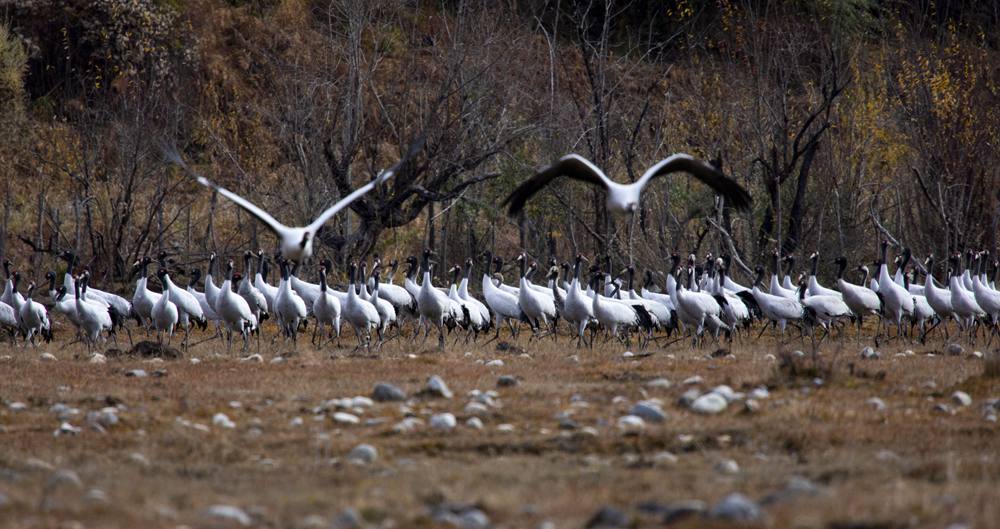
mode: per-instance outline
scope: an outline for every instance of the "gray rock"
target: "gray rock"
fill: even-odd
[[[385,402],[402,401],[406,400],[406,395],[404,391],[392,384],[379,382],[375,386],[372,393],[372,399],[377,402]]]
[[[455,428],[457,424],[457,421],[454,415],[450,413],[443,413],[432,416],[429,423],[431,428],[441,430],[451,430]]]
[[[739,473],[740,469],[738,464],[735,460],[731,459],[725,459],[718,462],[714,467],[717,472],[724,475],[734,475]]]
[[[662,520],[664,524],[672,524],[686,518],[697,515],[701,515],[705,513],[707,509],[707,504],[700,500],[685,500],[668,504],[662,511]]]
[[[959,406],[964,407],[972,405],[972,399],[966,392],[960,391],[955,391],[951,397],[952,402]]]
[[[701,392],[696,388],[690,388],[683,393],[679,398],[678,402],[681,406],[690,407],[696,399],[697,400],[701,395]]]
[[[53,472],[50,476],[47,482],[47,488],[51,490],[68,487],[79,489],[83,487],[81,479],[75,471],[68,469],[60,469]]]
[[[466,421],[465,425],[470,428],[477,430],[482,430],[484,427],[483,421],[477,417],[471,417]]]
[[[588,529],[611,529],[628,527],[630,524],[630,520],[627,514],[621,510],[610,506],[604,506],[593,515],[584,526]]]
[[[126,377],[143,378],[147,377],[148,375],[146,371],[142,369],[135,369],[128,371],[125,375]]]
[[[329,529],[358,529],[363,527],[361,516],[354,508],[347,508],[340,513],[330,524]]]
[[[497,383],[497,387],[515,387],[520,383],[516,377],[509,375],[503,375],[498,378]]]
[[[878,397],[874,397],[869,399],[864,402],[875,410],[880,412],[885,411],[887,407],[884,401]]]
[[[710,509],[709,514],[711,518],[722,520],[740,522],[749,522],[761,520],[763,517],[763,513],[759,505],[742,494],[734,493],[727,496],[722,500]]]
[[[360,418],[353,414],[345,412],[337,412],[333,414],[332,419],[335,422],[341,424],[347,424],[351,425],[360,423]]]
[[[657,378],[653,379],[646,382],[645,385],[647,388],[662,389],[667,389],[671,388],[673,384],[669,379],[662,377]]]
[[[725,398],[715,393],[708,393],[698,397],[692,402],[691,407],[692,410],[698,413],[707,414],[716,414],[725,410],[728,404]]]
[[[629,414],[637,416],[648,422],[660,423],[665,421],[667,417],[657,402],[647,400],[638,402],[630,409]]]
[[[426,386],[426,392],[431,395],[447,399],[452,398],[453,394],[452,392],[442,378],[437,375],[433,375],[428,380]]]
[[[870,347],[865,347],[860,354],[861,359],[879,359],[881,356],[881,354]]]
[[[371,444],[360,444],[355,447],[347,454],[346,459],[352,463],[361,464],[372,464],[377,458],[377,450]]]
[[[251,517],[242,509],[238,507],[230,505],[217,504],[209,507],[204,512],[205,517],[225,522],[234,523],[243,526],[249,526],[253,523]]]
[[[40,360],[44,362],[50,362],[58,360],[55,356],[50,353],[45,352],[40,354],[39,359]]]
[[[760,501],[764,505],[790,500],[800,496],[817,496],[821,491],[820,486],[805,478],[797,476],[793,476],[782,490],[770,494]]]
[[[760,386],[750,391],[747,397],[751,399],[762,400],[769,398],[770,394],[768,388],[765,386]]]
[[[619,418],[617,422],[618,428],[627,434],[637,434],[645,429],[645,422],[641,417],[634,415],[626,415]]]
[[[79,434],[82,431],[81,428],[74,426],[68,422],[62,422],[59,427],[52,433],[56,437]]]
[[[948,355],[957,356],[962,354],[966,350],[962,346],[956,343],[951,343],[946,346],[945,351]]]
[[[222,413],[216,413],[213,417],[213,425],[223,428],[229,429],[233,429],[237,426],[226,414]]]
[[[415,417],[406,417],[392,427],[392,431],[398,434],[409,433],[414,431],[423,426],[424,422],[420,419]]]
[[[684,385],[696,385],[704,383],[704,379],[700,375],[696,375],[686,379],[681,383]]]

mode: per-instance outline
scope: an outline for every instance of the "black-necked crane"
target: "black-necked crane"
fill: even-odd
[[[888,241],[883,241],[881,247],[881,256],[879,266],[878,291],[883,301],[883,314],[885,319],[895,323],[897,327],[897,336],[902,335],[902,318],[912,318],[914,307],[914,302],[912,296],[907,289],[895,283],[889,274],[886,260],[888,245]]]
[[[346,299],[342,302],[342,315],[353,328],[359,341],[358,347],[364,347],[370,350],[371,340],[371,330],[377,327],[381,321],[375,306],[359,297],[356,289],[357,277],[357,264],[352,262],[349,266],[349,280]]]
[[[639,205],[643,189],[655,178],[677,172],[687,172],[725,198],[725,203],[738,209],[748,209],[751,204],[750,195],[737,183],[729,179],[718,169],[687,154],[679,153],[665,158],[648,169],[636,182],[629,184],[621,184],[613,181],[600,169],[588,160],[577,154],[570,154],[561,158],[555,163],[541,170],[514,190],[503,203],[511,216],[518,214],[530,198],[560,177],[564,177],[604,189],[606,195],[606,209],[613,213],[634,213]]]
[[[824,287],[818,282],[817,277],[819,258],[819,252],[813,252],[810,256],[810,274],[808,278],[807,293],[810,296],[827,295],[842,298],[842,294],[841,292]]]
[[[167,268],[158,268],[157,275],[161,282],[163,290],[162,294],[152,309],[152,318],[155,330],[157,331],[158,339],[162,344],[164,333],[167,337],[167,344],[169,344],[176,327],[178,325],[180,312],[177,306],[171,299],[173,292],[168,283],[169,279]]]
[[[492,252],[486,252],[482,282],[482,288],[485,301],[494,315],[495,320],[494,325],[496,332],[494,339],[498,339],[501,327],[506,320],[513,336],[517,338],[517,329],[513,322],[526,321],[527,317],[523,313],[519,305],[517,296],[501,289],[494,282],[490,274],[491,266],[494,262]]]
[[[280,265],[281,277],[278,293],[275,299],[275,316],[283,333],[286,338],[291,338],[294,346],[297,342],[297,336],[300,324],[307,318],[308,314],[305,302],[291,287],[290,276],[290,269],[288,261],[282,261]]]
[[[837,267],[837,285],[844,301],[855,316],[858,329],[858,342],[860,339],[864,318],[867,314],[882,318],[882,301],[878,294],[866,286],[863,278],[861,285],[854,284],[847,281],[843,276],[847,266],[847,258],[842,256],[833,260]]]
[[[312,312],[316,320],[313,333],[313,344],[321,347],[326,327],[330,327],[339,341],[342,313],[342,306],[339,298],[330,291],[327,284],[327,276],[328,270],[326,261],[320,268],[319,275],[320,295],[315,299]]]
[[[25,341],[33,345],[37,345],[35,340],[36,336],[41,336],[46,342],[50,342],[52,338],[51,326],[47,311],[43,305],[33,300],[33,296],[36,284],[31,282],[27,290],[27,295],[19,311],[18,318],[21,323],[22,332],[25,332]]]
[[[225,279],[217,293],[215,308],[227,329],[227,349],[231,351],[233,334],[238,331],[244,342],[243,351],[246,352],[249,348],[250,333],[257,332],[258,321],[254,312],[245,298],[234,292],[233,283],[235,277],[233,263],[231,260],[227,262]]]

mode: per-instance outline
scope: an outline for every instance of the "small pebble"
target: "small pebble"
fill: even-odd
[[[212,421],[213,425],[228,429],[232,429],[236,427],[236,424],[225,414],[220,412],[214,415]]]
[[[88,360],[89,363],[96,364],[106,364],[107,360],[106,356],[100,353],[94,353]]]
[[[651,422],[660,423],[665,421],[667,417],[657,402],[646,400],[648,401],[641,401],[632,406],[629,412],[630,415],[634,415],[642,418],[643,420]]]
[[[393,426],[392,431],[398,434],[409,433],[414,431],[423,426],[424,422],[420,419],[415,417],[407,417],[402,420]]]
[[[645,429],[645,422],[641,417],[634,415],[626,415],[619,418],[617,422],[617,425],[620,430],[627,435],[632,434],[637,434]]]
[[[468,427],[477,430],[482,430],[484,426],[483,422],[480,418],[476,417],[470,417],[464,424]]]
[[[346,459],[350,462],[357,464],[372,464],[376,459],[378,454],[376,449],[371,444],[360,444],[355,447],[347,454]]]
[[[208,518],[213,518],[222,521],[235,523],[244,526],[250,526],[252,523],[252,518],[242,509],[238,507],[230,505],[217,504],[211,506],[204,512],[204,516]]]
[[[956,343],[951,343],[946,346],[945,351],[948,355],[957,356],[962,354],[966,350],[962,346]]]
[[[738,474],[740,469],[738,464],[735,460],[731,459],[725,459],[720,461],[716,464],[714,468],[718,473],[726,475],[733,475]]]
[[[127,371],[125,375],[126,377],[143,378],[147,377],[148,375],[146,371],[142,369],[132,369],[134,370]]]
[[[426,386],[426,392],[434,396],[449,399],[453,398],[453,392],[448,387],[442,378],[437,375],[432,375],[428,380]]]
[[[499,359],[494,359],[485,363],[486,368],[487,367],[502,367],[504,364],[503,360]]]
[[[40,360],[44,362],[50,362],[58,360],[55,356],[50,353],[45,352],[47,353],[41,353],[39,356],[39,360]]]
[[[672,387],[671,381],[666,378],[658,377],[645,383],[646,388],[664,389],[668,389]]]
[[[972,398],[966,392],[960,391],[955,391],[951,396],[952,402],[957,405],[963,407],[970,406],[972,403]]]
[[[685,379],[682,383],[682,385],[695,385],[704,383],[704,379],[700,375],[696,375]]]
[[[372,399],[377,402],[385,402],[402,401],[406,400],[406,393],[399,388],[389,383],[380,382],[375,385],[372,394]]]
[[[759,505],[742,494],[734,493],[727,496],[709,510],[709,517],[722,520],[741,522],[750,522],[762,519],[763,513]]]
[[[879,352],[870,347],[865,347],[860,354],[861,359],[878,359],[882,356]]]
[[[884,401],[876,396],[865,401],[866,404],[871,407],[875,410],[880,412],[885,411],[887,407]]]
[[[629,351],[624,351],[626,352],[622,353],[622,357],[627,359],[632,358],[636,355],[633,352]]]
[[[71,435],[69,436],[75,435],[81,432],[81,428],[74,426],[68,422],[62,422],[58,429],[57,429],[52,433],[56,437]]]
[[[457,421],[454,415],[450,413],[443,413],[432,416],[429,423],[431,428],[441,430],[450,430],[455,428],[457,424]]]
[[[253,354],[246,357],[240,359],[241,362],[248,363],[263,363],[264,361],[263,357],[259,354]]]
[[[497,387],[515,387],[520,383],[516,377],[509,375],[503,375],[498,378],[497,383]]]
[[[333,421],[338,423],[345,424],[360,424],[360,418],[353,414],[345,412],[335,412],[332,417]]]
[[[716,414],[725,410],[728,404],[725,398],[716,393],[707,393],[696,398],[691,405],[691,409],[697,413],[708,414]]]

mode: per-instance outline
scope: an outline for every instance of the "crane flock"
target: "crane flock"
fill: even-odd
[[[399,337],[428,340],[433,332],[442,351],[451,335],[457,343],[499,340],[504,330],[516,341],[527,330],[529,341],[569,337],[577,347],[593,347],[600,341],[641,348],[689,339],[692,347],[755,340],[770,330],[779,341],[864,338],[866,318],[876,320],[873,340],[925,341],[936,332],[948,341],[953,333],[965,340],[992,339],[999,332],[1000,296],[996,283],[1000,265],[985,251],[948,255],[943,283],[934,278],[936,258],[927,256],[922,283],[908,248],[889,263],[888,242],[882,242],[874,273],[862,262],[855,269],[860,281],[850,282],[846,257],[823,260],[817,251],[806,257],[809,267],[796,277],[794,256],[770,255],[770,274],[758,266],[748,287],[733,279],[730,256],[669,254],[658,267],[643,270],[643,283],[637,291],[637,271],[631,264],[616,271],[610,255],[593,261],[580,254],[560,263],[553,255],[543,265],[523,251],[512,256],[516,281],[505,281],[505,258],[489,251],[470,256],[446,269],[431,249],[406,258],[402,282],[395,283],[399,260],[348,263],[345,284],[330,281],[335,267],[328,258],[311,267],[315,237],[324,224],[357,199],[385,184],[423,146],[420,138],[396,165],[336,203],[305,228],[289,228],[249,201],[195,173],[177,154],[167,158],[268,226],[279,238],[279,252],[267,257],[262,250],[243,252],[242,275],[235,270],[240,255],[224,261],[224,270],[218,270],[219,255],[209,254],[206,269],[191,268],[183,288],[173,281],[183,273],[164,253],[134,262],[135,284],[131,300],[92,287],[90,270],[68,251],[59,255],[68,265],[60,285],[53,270],[44,275],[49,287],[43,297],[33,281],[20,293],[21,273],[5,260],[6,285],[0,299],[0,326],[31,345],[53,338],[53,314],[60,315],[76,329],[76,337],[92,350],[136,327],[169,343],[177,336],[187,348],[193,332],[215,333],[231,351],[238,336],[247,352],[255,338],[258,349],[263,327],[273,320],[276,334],[296,347],[299,335],[312,325],[312,346],[343,345],[342,326],[351,327],[357,347],[370,350]],[[644,188],[656,177],[683,170],[703,182],[734,208],[749,208],[751,196],[714,166],[678,153],[654,165],[633,185],[616,184],[591,162],[577,155],[567,155],[523,183],[504,201],[511,215],[519,214],[531,198],[563,176],[601,188],[607,195],[608,212],[635,214]],[[831,263],[837,281],[827,288],[819,282],[820,265]],[[156,285],[149,284],[149,266],[156,262]],[[276,285],[269,276],[273,265],[279,271]],[[436,276],[451,280],[435,285]]]

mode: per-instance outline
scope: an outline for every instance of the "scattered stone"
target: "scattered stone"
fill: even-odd
[[[467,505],[442,504],[434,506],[431,510],[431,515],[434,521],[461,529],[488,529],[491,525],[491,521],[487,515],[481,510],[475,506]]]
[[[764,359],[767,361],[773,362],[777,360],[776,356],[774,354],[770,353],[769,353],[765,355]]]
[[[690,388],[683,393],[679,398],[678,402],[681,406],[690,407],[697,398],[701,396],[701,392],[696,388]]]
[[[450,413],[443,413],[432,416],[429,423],[431,428],[441,430],[451,430],[455,428],[457,424],[457,421],[454,415]]]
[[[520,383],[516,377],[509,375],[503,375],[498,378],[497,383],[497,387],[515,387]]]
[[[761,508],[757,503],[738,493],[734,493],[727,496],[717,504],[710,509],[709,516],[716,519],[739,522],[749,522],[761,520],[763,516]]]
[[[249,526],[253,523],[251,517],[242,509],[236,506],[217,504],[209,507],[204,513],[205,517],[212,518],[222,521],[235,523],[244,526]]]
[[[94,353],[88,360],[89,363],[94,364],[105,364],[107,361],[107,357],[100,353]]]
[[[454,395],[442,378],[437,375],[432,375],[427,382],[425,390],[430,395],[447,399],[451,399]]]
[[[105,407],[98,411],[92,411],[88,413],[86,419],[87,423],[101,430],[109,428],[119,423],[118,409],[114,407]]]
[[[8,404],[8,409],[15,412],[24,411],[28,409],[28,407],[26,403],[16,401]]]
[[[281,356],[274,356],[269,362],[269,364],[273,365],[277,365],[284,364],[286,361],[285,357]]]
[[[92,504],[105,504],[109,501],[106,493],[101,489],[93,488],[88,490],[84,496],[84,500]]]
[[[58,488],[67,486],[79,489],[83,487],[82,481],[75,471],[68,469],[60,469],[53,472],[49,478],[47,483],[47,487],[53,490]]]
[[[39,356],[39,360],[45,362],[50,362],[57,361],[56,357],[50,353],[44,352],[46,353],[41,353]]]
[[[632,352],[630,351],[626,351],[622,353],[622,358],[629,359],[634,357],[636,355]]]
[[[464,409],[464,413],[474,416],[483,416],[489,414],[489,408],[484,404],[480,402],[473,401],[468,403]]]
[[[966,392],[960,391],[956,391],[951,395],[951,399],[953,403],[959,406],[964,407],[970,406],[972,403],[972,399]]]
[[[345,412],[335,412],[332,417],[333,421],[342,424],[360,424],[360,418],[353,414]]]
[[[682,385],[695,385],[704,383],[704,379],[700,375],[696,375],[685,379],[682,383]]]
[[[215,414],[212,421],[213,425],[228,429],[234,429],[237,425],[225,414],[220,412]]]
[[[137,452],[129,453],[128,459],[131,463],[144,467],[149,467],[150,465],[148,458],[142,454]]]
[[[936,412],[951,415],[955,415],[955,409],[951,406],[947,404],[943,403],[938,403],[933,407],[933,411]]]
[[[304,420],[300,417],[296,416],[289,421],[289,425],[293,427],[299,427],[303,425],[304,424]]]
[[[652,458],[653,463],[657,465],[672,465],[677,463],[678,457],[674,454],[668,451],[661,451],[653,455]]]
[[[392,431],[397,434],[410,433],[423,426],[424,422],[420,419],[415,417],[407,417],[402,420],[392,427]]]
[[[620,430],[627,435],[637,434],[645,429],[645,422],[641,417],[634,415],[626,415],[619,418],[617,422],[617,425]]]
[[[487,361],[484,365],[487,367],[501,367],[505,364],[504,363],[502,359],[492,359],[494,360]]]
[[[908,350],[904,350],[903,353],[906,356],[914,356],[915,354],[913,350],[907,349]]]
[[[886,411],[887,407],[884,401],[876,396],[865,401],[866,405],[870,406],[875,410],[879,412]]]
[[[58,437],[68,435],[75,435],[81,432],[81,428],[74,426],[68,422],[62,422],[58,429],[53,432],[54,437]]]
[[[727,402],[727,403],[742,399],[745,396],[741,393],[736,393],[730,386],[726,385],[718,385],[710,391],[723,397]]]
[[[329,529],[359,529],[364,526],[360,515],[354,508],[347,508],[334,518],[328,528]]]
[[[183,353],[177,349],[164,344],[150,341],[140,341],[133,346],[126,354],[127,356],[134,357],[172,359],[179,359],[183,357]]]
[[[798,358],[804,358],[806,355],[803,351],[799,350],[794,350],[791,354],[793,357]]]
[[[805,478],[797,476],[793,476],[782,490],[769,494],[761,500],[761,504],[768,505],[779,502],[793,499],[799,496],[815,496],[821,492],[820,486]]]
[[[24,461],[25,466],[28,470],[37,471],[51,471],[55,468],[47,462],[37,458],[29,458]]]
[[[662,410],[658,402],[649,400],[637,402],[630,410],[628,414],[640,417],[646,421],[657,423],[664,422],[667,418],[665,413]]]
[[[984,354],[980,351],[975,351],[970,355],[974,358],[978,359],[982,359],[984,356]]]
[[[464,423],[468,427],[477,430],[482,430],[484,427],[483,421],[477,417],[471,417]]]
[[[388,383],[380,382],[375,385],[372,394],[372,399],[377,402],[381,402],[406,401],[406,395],[404,391],[393,385]]]
[[[961,355],[966,350],[962,346],[956,343],[951,343],[946,346],[945,351],[948,355],[955,356]]]
[[[350,462],[357,464],[372,464],[377,458],[378,452],[371,444],[360,444],[355,447],[347,454],[346,459]]]
[[[768,388],[765,386],[760,386],[750,391],[747,397],[751,399],[762,400],[769,398],[770,394]]]
[[[604,506],[593,515],[584,526],[588,529],[612,529],[628,527],[631,523],[627,514],[619,509],[608,506]]]
[[[685,500],[671,503],[663,507],[660,511],[662,514],[662,520],[665,525],[669,525],[692,516],[703,515],[707,509],[707,504],[700,500]]]
[[[247,363],[263,363],[264,361],[263,357],[259,354],[256,353],[240,359],[240,362]]]
[[[509,423],[505,423],[497,426],[495,431],[502,433],[513,433],[516,429],[514,425]]]
[[[761,410],[761,406],[758,400],[752,399],[747,399],[744,403],[744,412],[749,414],[753,414],[757,413]]]
[[[667,389],[671,388],[673,384],[666,378],[662,377],[658,377],[649,381],[644,384],[648,388],[663,389]]]
[[[151,376],[155,378],[161,378],[166,377],[168,373],[167,370],[163,369],[157,369],[157,370],[152,371]]]
[[[189,361],[192,365],[196,365],[201,363],[201,360],[198,358],[191,358]]]
[[[882,356],[879,352],[870,347],[865,347],[861,352],[860,357],[863,359],[878,359]]]
[[[739,473],[740,469],[738,464],[735,460],[731,459],[725,459],[720,461],[716,464],[714,468],[718,473],[726,475],[734,475]]]
[[[695,399],[691,405],[691,409],[697,413],[708,414],[716,414],[725,410],[728,404],[725,398],[715,392],[702,395]]]
[[[147,377],[148,375],[146,371],[142,369],[135,369],[128,371],[125,375],[126,377],[143,378]]]

